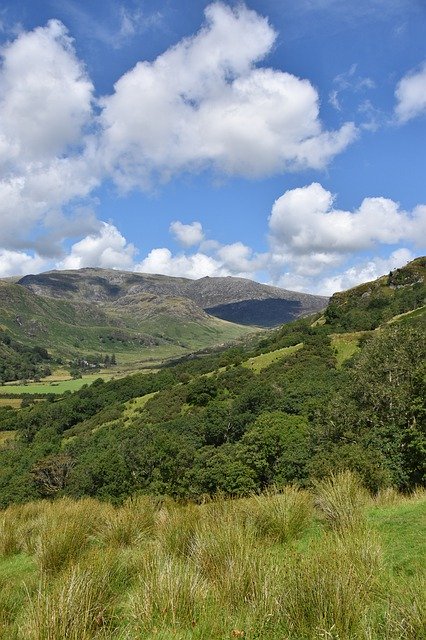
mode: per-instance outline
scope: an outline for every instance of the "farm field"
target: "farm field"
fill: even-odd
[[[17,395],[28,394],[46,394],[50,393],[57,394],[61,394],[67,391],[73,392],[79,389],[84,385],[89,385],[94,382],[97,378],[102,378],[106,380],[111,379],[112,375],[103,375],[99,373],[91,375],[85,375],[77,379],[65,379],[53,381],[46,380],[38,382],[31,382],[24,384],[20,384],[10,383],[0,387],[0,395],[11,394]]]

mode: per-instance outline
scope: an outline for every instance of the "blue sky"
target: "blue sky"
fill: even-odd
[[[0,11],[0,277],[58,268],[105,267],[191,277],[230,275],[247,277],[286,288],[328,294],[376,277],[425,252],[426,227],[426,4],[421,0],[253,0],[245,3],[184,0],[136,1],[26,0],[2,3]]]

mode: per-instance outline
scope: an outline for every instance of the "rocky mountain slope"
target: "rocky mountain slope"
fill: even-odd
[[[220,278],[207,277],[196,280],[159,275],[126,272],[120,271],[87,268],[76,271],[52,271],[37,275],[27,275],[17,282],[37,295],[71,301],[90,301],[98,306],[104,306],[113,304],[116,309],[143,305],[147,308],[152,304],[154,314],[157,304],[171,305],[171,311],[176,312],[175,306],[180,307],[180,312],[185,314],[184,307],[190,317],[199,317],[203,309],[210,315],[240,324],[264,327],[274,326],[323,309],[327,303],[327,298],[294,292],[261,284],[247,279],[230,277]],[[177,305],[176,299],[182,300]]]

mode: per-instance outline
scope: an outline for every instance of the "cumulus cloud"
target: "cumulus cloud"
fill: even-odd
[[[205,8],[206,23],[196,35],[181,41],[151,62],[140,62],[117,81],[113,94],[101,99],[102,112],[100,120],[104,131],[100,145],[107,170],[123,189],[149,186],[153,179],[166,180],[179,172],[200,170],[208,166],[223,174],[256,177],[303,167],[322,168],[354,139],[356,132],[353,123],[347,123],[338,131],[323,131],[319,117],[319,96],[310,82],[281,71],[255,66],[271,51],[276,35],[266,19],[242,5],[233,9],[217,1]]]
[[[410,213],[401,210],[398,203],[382,197],[365,198],[358,209],[353,212],[335,209],[333,203],[335,197],[316,182],[308,186],[288,191],[274,203],[269,221],[272,245],[276,249],[281,249],[295,256],[300,255],[334,256],[371,248],[377,243],[391,245],[403,240],[415,241],[424,237],[426,229],[426,208],[422,206],[417,207]]]
[[[135,268],[137,272],[156,273],[178,277],[185,277],[193,279],[205,277],[217,277],[232,276],[250,278],[254,278],[257,270],[263,262],[265,256],[257,256],[252,249],[238,242],[225,246],[215,242],[210,244],[216,248],[212,253],[208,254],[202,251],[189,254],[184,252],[174,255],[167,247],[153,249]]]
[[[201,223],[196,221],[189,224],[184,224],[179,221],[173,221],[170,226],[169,229],[174,237],[182,246],[187,247],[200,244],[204,238],[204,234]]]
[[[24,275],[31,273],[38,273],[46,268],[47,262],[37,255],[31,255],[25,252],[12,251],[6,250],[0,250],[0,277]]]
[[[419,70],[410,72],[400,80],[395,91],[395,95],[397,100],[397,104],[395,108],[395,113],[398,120],[401,124],[405,123],[411,119],[426,113],[426,63],[425,61]]]
[[[189,250],[191,246],[199,245],[198,250],[192,253],[183,251],[174,255],[168,248],[164,247],[154,249],[140,262],[135,267],[137,271],[184,277],[195,279],[207,276],[232,276],[253,278],[258,270],[266,264],[267,254],[257,254],[249,247],[241,242],[237,242],[229,244],[223,244],[211,239],[204,239],[201,223],[193,223],[189,225],[185,225],[178,221],[171,224],[169,230],[175,237],[180,234],[182,238],[182,244]]]
[[[318,93],[309,81],[281,71],[259,66],[273,48],[276,33],[266,19],[242,4],[232,8],[220,2],[207,5],[205,25],[194,35],[182,40],[151,62],[141,61],[118,80],[113,93],[95,102],[93,85],[65,27],[60,21],[54,20],[29,32],[21,31],[0,49],[0,205],[0,246],[9,251],[36,250],[49,257],[60,253],[62,241],[93,233],[85,224],[75,236],[70,235],[76,206],[90,203],[92,191],[111,176],[120,188],[147,188],[180,173],[208,168],[228,176],[256,177],[305,167],[322,168],[355,138],[354,124],[346,123],[337,131],[324,130],[320,121]],[[132,35],[160,16],[123,11],[118,22],[120,34]],[[194,224],[172,228],[176,238],[185,248],[203,241],[202,230]]]
[[[0,166],[2,177],[0,181],[0,246],[8,250],[34,248],[37,244],[44,245],[47,254],[57,253],[58,246],[48,248],[42,237],[43,233],[57,244],[61,242],[70,226],[64,223],[63,206],[76,199],[87,197],[99,180],[94,159],[94,145],[88,140],[82,149],[85,127],[90,123],[93,88],[82,64],[77,57],[65,28],[60,22],[54,20],[30,32],[21,32],[14,41],[3,46],[0,51]],[[86,230],[83,224],[80,234]]]
[[[23,32],[12,42],[2,48],[2,62],[0,74],[0,161],[7,166],[12,161],[17,162],[43,160],[61,153],[71,144],[79,142],[82,128],[90,119],[93,85],[86,75],[84,67],[75,55],[71,41],[63,24],[56,20],[50,20],[46,27],[40,27],[31,32]]]
[[[226,275],[221,273],[221,265],[213,258],[202,253],[173,255],[168,248],[156,248],[151,251],[139,264],[137,264],[135,270],[139,272],[159,274],[191,278],[196,279],[207,276]]]
[[[377,277],[390,269],[403,264],[413,258],[412,250],[405,247],[394,249],[395,245],[402,244],[420,247],[426,235],[426,205],[418,205],[411,211],[404,211],[397,202],[383,197],[366,197],[357,209],[350,211],[341,210],[335,207],[335,196],[316,182],[307,186],[287,191],[274,203],[269,219],[270,245],[271,249],[268,260],[268,268],[273,282],[286,288],[328,294]],[[377,255],[386,251],[386,245],[392,250],[387,258],[371,257],[365,264],[348,266],[341,271],[343,265],[351,263],[358,253]]]
[[[108,223],[102,222],[98,232],[89,235],[73,245],[70,252],[58,266],[61,269],[79,269],[85,267],[95,267],[121,269],[133,269],[134,259],[136,251],[134,246],[127,241],[114,225]]]
[[[336,274],[322,279],[317,286],[324,295],[331,295],[337,291],[348,289],[365,282],[374,280],[392,270],[403,266],[415,257],[409,249],[405,248],[401,248],[392,252],[388,258],[375,257],[365,262],[350,267],[341,273]]]

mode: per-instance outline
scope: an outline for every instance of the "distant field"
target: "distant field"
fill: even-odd
[[[0,407],[11,406],[9,407],[18,408],[21,406],[21,398],[11,398],[1,397],[0,395]]]
[[[303,347],[302,343],[292,346],[280,349],[251,358],[242,363],[243,366],[251,369],[254,373],[258,373],[280,359],[287,357],[298,351]]]
[[[0,431],[0,447],[1,447],[9,440],[13,439],[15,436],[17,432],[15,431]]]
[[[111,375],[106,376],[98,373],[99,374],[84,376],[80,379],[71,379],[59,381],[43,381],[34,383],[22,384],[7,384],[1,387],[0,388],[0,394],[12,394],[16,395],[29,394],[46,394],[50,393],[57,394],[61,394],[67,391],[75,391],[79,389],[85,384],[90,385],[98,378],[102,378],[105,380],[111,379]]]

